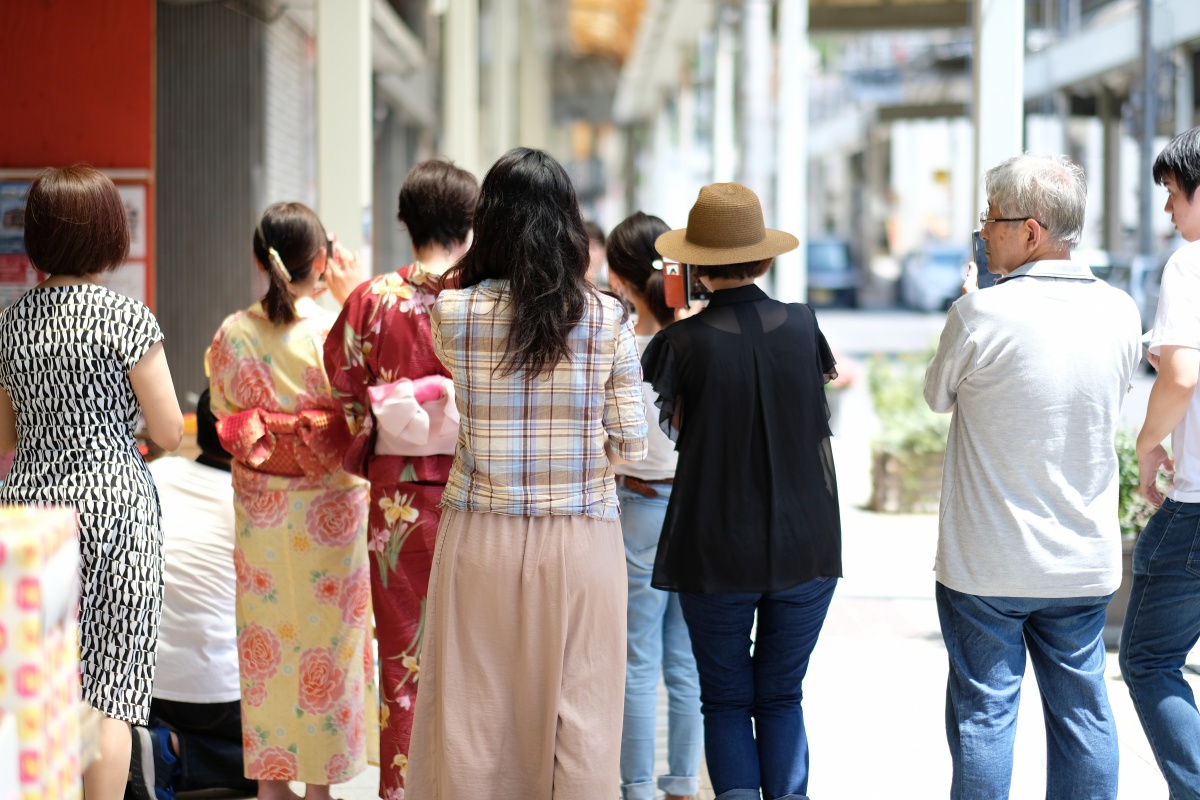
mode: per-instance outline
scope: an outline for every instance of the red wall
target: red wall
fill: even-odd
[[[154,162],[155,0],[6,0],[0,3],[0,168],[36,168],[86,162],[100,168],[128,168],[152,170]]]

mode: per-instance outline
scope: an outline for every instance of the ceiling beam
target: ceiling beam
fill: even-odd
[[[810,2],[809,19],[809,28],[811,32],[921,29],[968,27],[970,4],[964,0],[949,2],[891,3],[849,6],[845,5],[828,5],[816,2]]]

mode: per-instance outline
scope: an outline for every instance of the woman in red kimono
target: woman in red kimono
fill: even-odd
[[[380,678],[380,798],[402,799],[419,668],[425,601],[440,513],[438,507],[452,461],[457,419],[449,374],[434,355],[428,312],[442,286],[441,275],[461,257],[467,246],[479,187],[473,175],[444,160],[433,160],[420,163],[409,172],[400,191],[398,218],[410,233],[415,263],[361,284],[349,297],[325,344],[324,363],[336,399],[342,403],[354,440],[344,462],[346,470],[369,479],[371,486],[368,538],[372,562],[371,585],[379,648]]]

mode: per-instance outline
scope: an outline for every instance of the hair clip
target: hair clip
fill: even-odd
[[[652,261],[651,265],[653,269],[660,271],[663,269],[663,262],[661,259],[657,259]]]
[[[292,279],[291,273],[286,267],[278,252],[274,247],[268,248],[269,258],[272,268],[276,270],[278,275],[283,278],[286,282],[290,283]]]

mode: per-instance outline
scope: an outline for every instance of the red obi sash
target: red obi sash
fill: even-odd
[[[257,471],[273,475],[318,477],[332,473],[339,468],[351,439],[344,415],[339,411],[313,409],[293,414],[267,412],[256,407],[227,417],[217,422],[217,431],[222,444],[238,461]]]

